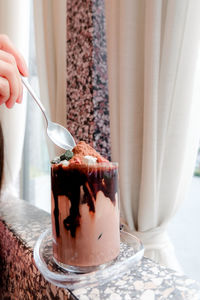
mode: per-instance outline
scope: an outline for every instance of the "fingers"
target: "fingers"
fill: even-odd
[[[8,37],[5,35],[0,34],[0,49],[13,55],[16,61],[16,64],[19,71],[23,76],[28,76],[28,69],[26,65],[26,63],[23,57],[17,49],[15,49],[15,48]]]
[[[21,79],[17,66],[16,61],[13,55],[4,51],[0,50],[0,61],[3,61],[13,66],[12,71],[13,69],[13,75],[14,73],[18,82],[17,84],[18,90],[18,92],[15,92],[15,87],[13,87],[13,83],[11,81],[10,85],[8,80],[8,85],[14,92],[13,91],[13,96],[14,98],[17,97],[16,103],[21,103],[22,101],[23,88],[22,86]],[[8,101],[7,105],[8,103],[8,106],[11,100],[11,107],[13,106],[12,103],[12,98],[10,99],[10,92],[9,90],[9,95],[7,94],[8,95],[7,100],[5,94],[4,97],[0,99],[0,104],[1,104]],[[1,71],[1,76],[4,76],[5,78],[5,75],[3,75],[3,71],[1,68],[0,73]],[[0,93],[4,94],[4,90],[3,92],[1,88]],[[7,65],[5,65],[5,68],[9,66]]]
[[[5,103],[8,108],[12,108],[15,102],[20,103],[22,102],[23,89],[21,79],[20,72],[24,76],[28,76],[28,70],[25,62],[22,56],[15,48],[7,36],[0,34],[0,77],[1,75],[0,82],[0,104]]]
[[[0,91],[1,99],[1,104],[5,103],[8,108],[12,108],[16,101],[16,100],[20,99],[22,91],[21,79],[17,68],[16,65],[0,60],[0,77],[2,77],[1,82],[3,86]],[[7,80],[9,87],[9,98],[8,96],[7,85],[4,80]]]
[[[10,97],[10,88],[8,80],[2,77],[0,77],[0,104],[2,104],[6,102]]]
[[[23,88],[21,83],[20,86],[21,87],[18,99],[17,98],[16,103],[20,104],[22,102],[23,94]]]

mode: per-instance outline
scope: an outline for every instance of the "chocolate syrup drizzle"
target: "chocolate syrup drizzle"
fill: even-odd
[[[55,206],[54,212],[53,212],[55,220],[56,236],[59,237],[60,235],[59,220],[59,215],[58,196],[67,196],[71,203],[70,214],[63,220],[65,228],[70,231],[72,237],[75,237],[76,229],[80,224],[80,220],[81,216],[79,210],[79,206],[82,204],[87,203],[89,210],[93,213],[95,213],[95,206],[96,196],[98,191],[102,191],[106,197],[108,197],[112,202],[115,206],[115,195],[118,190],[118,173],[116,165],[111,167],[110,168],[74,165],[66,167],[61,164],[58,165],[53,165],[51,169],[51,183]],[[83,191],[83,197],[80,197],[81,186]]]

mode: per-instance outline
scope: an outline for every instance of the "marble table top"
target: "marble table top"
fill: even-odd
[[[175,299],[179,300],[184,299],[192,299],[190,300],[200,299],[200,283],[185,276],[158,264],[144,257],[140,262],[137,267],[117,279],[102,285],[92,288],[87,287],[71,291],[71,299],[90,300],[100,300],[104,299],[113,300],[125,300],[138,299],[142,300],[167,299]],[[8,200],[0,202],[0,219],[7,227],[10,231],[14,232],[20,241],[29,249],[33,249],[35,243],[40,234],[48,227],[49,227],[51,222],[49,214],[33,206],[22,200],[11,197],[10,196]],[[46,298],[50,300],[54,298]]]

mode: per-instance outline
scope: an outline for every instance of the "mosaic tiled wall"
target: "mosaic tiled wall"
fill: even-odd
[[[75,136],[76,140],[83,140],[89,143],[105,157],[110,158],[111,153],[110,146],[109,102],[108,97],[107,59],[106,50],[105,17],[105,13],[104,0],[86,0],[82,1],[74,0],[68,0],[67,3],[67,126],[71,133]]]

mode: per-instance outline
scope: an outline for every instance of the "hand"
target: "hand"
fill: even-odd
[[[20,103],[22,102],[23,86],[22,88],[21,76],[28,76],[28,70],[24,59],[18,51],[13,45],[10,40],[6,35],[0,34],[0,104],[5,103],[8,108],[12,108],[14,106],[15,102]]]

